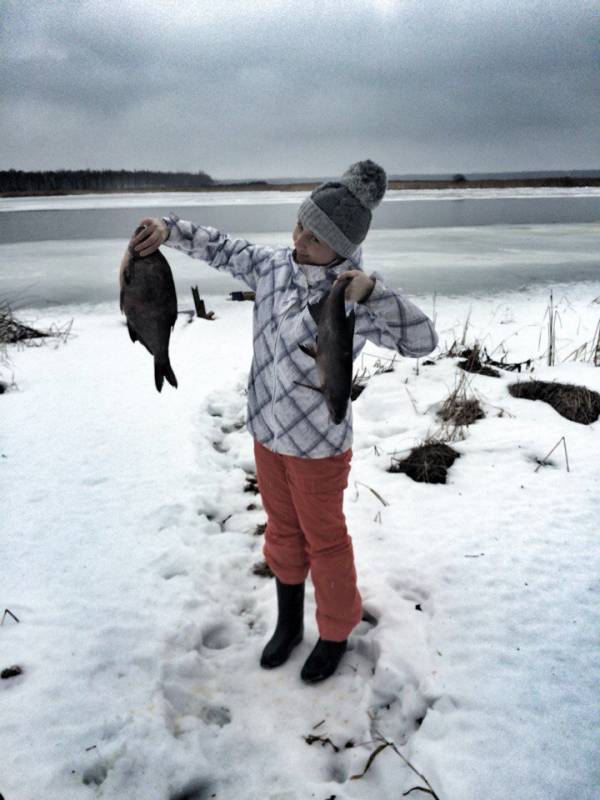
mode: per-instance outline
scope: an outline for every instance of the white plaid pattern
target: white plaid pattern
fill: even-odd
[[[339,273],[351,269],[362,269],[360,250],[351,258],[332,268],[308,267],[305,271],[294,262],[291,248],[276,249],[253,245],[242,239],[235,239],[210,227],[199,226],[171,214],[165,220],[171,229],[166,245],[182,251],[238,278],[256,293],[253,322],[253,359],[249,376],[247,428],[256,439],[271,450],[279,453],[308,458],[326,457],[343,452],[352,446],[352,410],[350,402],[345,420],[339,426],[331,423],[325,401],[320,393],[296,384],[296,382],[319,386],[314,360],[301,351],[297,345],[315,343],[316,327],[308,309],[308,302],[313,303],[329,289]],[[430,319],[400,292],[386,288],[378,274],[374,272],[375,286],[367,302],[357,305],[353,350],[355,359],[368,340],[411,357],[425,356],[435,348],[438,338]]]

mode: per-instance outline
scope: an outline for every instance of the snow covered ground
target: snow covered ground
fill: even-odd
[[[564,358],[593,337],[600,314],[600,283],[554,285],[559,313],[557,367],[545,366],[547,288],[471,297],[414,297],[436,320],[441,339],[432,366],[400,357],[391,373],[374,375],[355,404],[354,464],[344,502],[365,606],[378,624],[360,623],[336,677],[312,688],[301,683],[298,671],[317,638],[312,591],[308,592],[305,640],[286,665],[270,673],[259,668],[258,658],[275,622],[274,584],[251,570],[263,558],[256,526],[265,520],[259,496],[243,491],[253,470],[251,440],[244,428],[245,384],[251,356],[251,304],[207,298],[217,321],[179,319],[171,341],[172,364],[181,386],[156,394],[148,352],[130,342],[116,303],[19,312],[20,320],[39,326],[74,321],[68,342],[10,349],[0,376],[17,384],[0,397],[0,494],[2,502],[0,613],[10,608],[0,629],[0,669],[20,664],[23,674],[0,682],[0,792],[6,800],[235,800],[391,800],[424,783],[389,746],[377,755],[364,777],[355,780],[384,736],[425,776],[441,800],[595,800],[600,787],[600,559],[598,543],[600,421],[588,426],[569,421],[544,403],[512,398],[506,386],[531,375],[503,372],[501,377],[468,376],[486,414],[452,445],[460,454],[445,485],[417,484],[405,475],[387,473],[393,455],[400,456],[440,427],[435,412],[457,383],[457,358],[441,357],[469,321],[465,342],[481,341],[493,357],[516,361],[534,357],[534,377],[600,388],[600,369]],[[564,435],[570,471],[561,448],[536,472],[537,464]],[[391,353],[368,345],[359,368]],[[331,742],[307,744],[311,734]]]

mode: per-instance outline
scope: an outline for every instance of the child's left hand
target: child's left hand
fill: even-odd
[[[350,270],[342,273],[337,277],[336,282],[343,279],[351,277],[352,281],[347,286],[345,292],[345,297],[347,301],[353,301],[358,303],[362,302],[369,296],[375,285],[375,281],[368,276],[363,272],[359,270]]]

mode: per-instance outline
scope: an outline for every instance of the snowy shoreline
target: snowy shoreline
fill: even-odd
[[[591,343],[600,315],[600,282],[554,286],[554,300],[559,312],[557,367],[545,365],[547,288],[474,297],[413,296],[436,321],[441,343],[432,366],[400,357],[392,373],[373,376],[355,405],[354,458],[345,504],[365,607],[379,622],[357,627],[338,675],[316,688],[302,685],[298,672],[316,637],[312,588],[308,592],[305,639],[286,666],[271,673],[260,669],[257,657],[275,621],[274,586],[251,571],[262,556],[256,526],[265,520],[259,497],[243,491],[253,468],[251,440],[244,427],[246,379],[251,357],[251,304],[210,298],[217,321],[179,319],[172,337],[171,360],[181,388],[154,390],[150,356],[130,340],[114,304],[20,310],[19,318],[40,327],[74,321],[67,344],[9,348],[10,365],[0,367],[0,377],[17,385],[1,396],[0,491],[6,502],[1,603],[21,621],[6,618],[0,632],[2,668],[18,663],[24,674],[0,682],[2,704],[0,792],[7,798],[162,800],[184,796],[228,798],[392,798],[422,783],[388,747],[359,781],[379,733],[394,743],[444,799],[593,800],[600,784],[598,688],[600,684],[597,518],[600,477],[597,462],[600,421],[586,426],[567,420],[546,404],[510,397],[508,384],[532,378],[582,385],[600,393],[600,370],[588,362],[563,360],[584,343]],[[451,445],[460,453],[444,485],[421,484],[387,470],[391,461],[440,428],[435,413],[458,381],[457,358],[437,357],[464,335],[466,344],[480,341],[495,358],[535,359],[533,375],[502,372],[500,379],[470,374],[470,392],[478,396],[486,414]],[[394,354],[368,345],[357,370]],[[571,469],[558,449],[541,470],[537,464],[564,435]],[[329,738],[341,751],[304,740],[310,734]]]
[[[298,205],[307,196],[307,189],[296,191],[261,190],[226,192],[130,192],[98,194],[83,194],[31,197],[0,197],[0,212],[52,210],[146,207],[201,206],[291,204]],[[579,197],[600,198],[600,186],[580,186],[576,187],[530,187],[484,188],[408,189],[399,190],[388,189],[382,204],[420,200],[425,202],[435,200],[453,200],[503,198],[570,198]]]

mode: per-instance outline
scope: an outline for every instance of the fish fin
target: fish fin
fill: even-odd
[[[317,358],[317,351],[315,345],[307,345],[299,344],[298,347],[307,355],[315,359]]]
[[[322,393],[322,389],[311,385],[302,383],[297,381],[294,381],[295,384],[302,387],[311,389],[320,393]]]
[[[132,342],[136,342],[138,337],[137,336],[129,321],[127,321],[127,328]]]
[[[169,384],[176,388],[178,385],[177,380],[172,369],[168,359],[159,361],[159,360],[155,358],[154,366],[155,384],[158,391],[161,392],[161,391],[165,377]]]
[[[158,392],[160,393],[162,389],[164,378],[163,372],[161,367],[155,360],[154,371],[155,385]]]
[[[169,384],[175,388],[179,386],[175,375],[169,362],[167,362],[164,372],[165,377]]]

